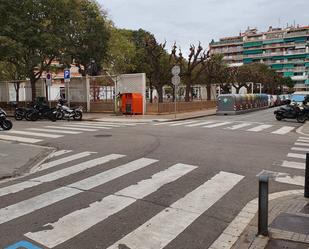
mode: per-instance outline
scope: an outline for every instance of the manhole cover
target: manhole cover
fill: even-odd
[[[288,241],[284,240],[275,239],[273,240],[269,240],[269,241],[266,246],[265,249],[306,249],[308,248],[308,244],[304,243]]]
[[[97,138],[104,137],[110,137],[113,135],[105,134],[98,134],[100,135],[96,135],[93,137],[99,137]]]

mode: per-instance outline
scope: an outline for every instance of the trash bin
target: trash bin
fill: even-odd
[[[122,113],[125,114],[143,114],[143,98],[142,94],[136,93],[123,93],[122,95],[121,93],[122,107]]]

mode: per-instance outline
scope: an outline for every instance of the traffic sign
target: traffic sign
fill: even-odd
[[[70,70],[69,69],[65,69],[67,70],[64,70],[64,81],[66,82],[70,82],[70,78],[71,78],[70,74]]]
[[[177,76],[173,76],[172,79],[172,83],[174,86],[178,86],[180,83],[180,76],[176,75]]]
[[[46,76],[46,86],[51,86],[52,84],[52,77],[51,73],[47,73]]]
[[[180,67],[177,65],[175,65],[172,69],[172,74],[175,76],[179,75],[180,71]]]

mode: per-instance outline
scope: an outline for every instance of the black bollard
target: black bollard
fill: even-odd
[[[306,161],[305,176],[304,194],[304,197],[309,198],[309,153],[306,153]]]
[[[264,175],[261,175],[259,178],[259,201],[258,206],[259,204],[258,215],[258,235],[268,236],[268,186],[269,180],[268,176]]]

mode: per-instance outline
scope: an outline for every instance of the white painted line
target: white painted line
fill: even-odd
[[[279,175],[275,177],[275,181],[282,183],[291,184],[291,185],[304,186],[305,178],[302,176],[297,176],[283,175]]]
[[[297,143],[296,141],[295,145],[298,146],[309,146],[309,143]]]
[[[225,172],[221,172],[205,183],[174,203],[169,207],[165,209],[142,225],[135,230],[124,237],[108,248],[109,249],[118,249],[120,244],[126,245],[129,249],[151,248],[160,249],[166,246],[182,232],[193,222],[232,189],[239,181],[243,179],[243,176]]]
[[[283,135],[288,133],[295,129],[295,127],[288,126],[284,126],[279,129],[273,132],[272,133],[272,134],[276,134]]]
[[[263,130],[267,129],[273,126],[274,125],[259,125],[259,126],[246,130],[248,131],[255,132],[259,132]]]
[[[111,129],[110,127],[95,126],[83,125],[74,124],[70,125],[64,125],[65,127],[82,128],[92,129],[91,131],[93,131],[93,129]]]
[[[26,233],[25,236],[49,248],[52,248],[68,240],[89,229],[93,226],[106,219],[112,215],[122,210],[135,202],[136,200],[141,199],[154,192],[163,186],[178,179],[196,168],[195,166],[181,164],[177,164],[165,170],[155,174],[149,179],[140,181],[136,185],[132,185],[126,188],[106,197],[99,201],[92,203],[87,207],[71,213],[59,219],[58,221],[44,225],[41,231],[30,233]],[[43,228],[48,226],[48,229]]]
[[[0,135],[0,139],[3,140],[13,141],[27,143],[37,143],[43,141],[39,139],[28,138],[15,136],[7,135]]]
[[[298,138],[301,139],[307,139],[309,142],[309,137],[305,137],[301,136],[301,137]]]
[[[56,160],[42,164],[38,167],[36,171],[40,171],[54,167],[71,161],[86,157],[91,155],[97,152],[93,152],[85,151],[87,152],[83,152],[79,153],[66,157]]]
[[[234,125],[230,127],[225,128],[231,130],[236,130],[242,128],[252,125],[252,123],[243,123],[235,125]]]
[[[58,157],[59,156],[72,152],[72,150],[60,150],[58,151],[57,151],[51,154],[49,157],[50,158]]]
[[[178,123],[180,121],[174,121],[170,122],[162,122],[154,124],[154,126],[157,126],[166,125]]]
[[[44,127],[50,128],[63,130],[67,130],[80,131],[91,131],[89,132],[99,131],[96,129],[91,129],[71,127],[57,126],[46,126]]]
[[[309,148],[297,147],[292,147],[291,150],[296,151],[302,151],[309,152]]]
[[[232,122],[222,122],[220,123],[212,124],[205,126],[202,127],[204,128],[211,128],[218,127],[230,124]]]
[[[16,193],[31,187],[37,186],[43,183],[48,182],[54,181],[75,173],[106,163],[112,160],[115,160],[124,157],[124,155],[115,154],[111,154],[106,156],[87,161],[73,166],[44,175],[30,180],[18,183],[2,188],[0,188],[0,196],[3,196],[9,194]]]
[[[59,138],[64,136],[62,135],[50,134],[44,133],[30,132],[24,131],[10,130],[8,133],[23,135],[36,136],[40,137],[55,138]]]
[[[202,122],[194,124],[186,125],[184,126],[189,127],[193,127],[200,126],[213,123],[218,121],[205,121],[207,122]]]
[[[57,129],[58,130],[53,129],[33,128],[28,128],[27,130],[37,131],[48,132],[63,134],[80,134],[83,132],[71,131],[65,131]]]
[[[189,124],[195,123],[198,121],[188,121],[182,122],[180,121],[174,124],[170,124],[169,126],[179,126]]]
[[[111,181],[117,178],[150,165],[153,163],[157,162],[157,160],[145,158],[141,158],[132,162],[111,169],[94,176],[85,179],[75,183],[54,190],[34,197],[0,209],[0,225],[11,220],[19,217],[33,212],[37,210],[55,203],[73,196],[83,192],[83,190],[89,190],[96,187]]]
[[[103,125],[101,126],[109,125],[113,125],[128,126],[135,126],[138,124],[136,123],[126,123],[118,122],[120,123],[112,122],[81,122],[83,123],[91,125]],[[143,123],[137,123],[140,124],[145,124]]]
[[[305,169],[305,163],[298,162],[288,161],[283,161],[282,165],[280,166],[285,167],[299,169]]]
[[[306,155],[304,154],[293,153],[289,153],[288,152],[287,157],[296,158],[302,159],[306,159]]]
[[[113,124],[97,124],[81,123],[75,123],[71,125],[86,126],[90,128],[92,127],[93,128],[110,127],[113,127],[117,128],[122,127],[126,127],[124,126]]]
[[[297,139],[297,142],[302,142],[306,143],[309,142],[309,140],[299,139]]]

